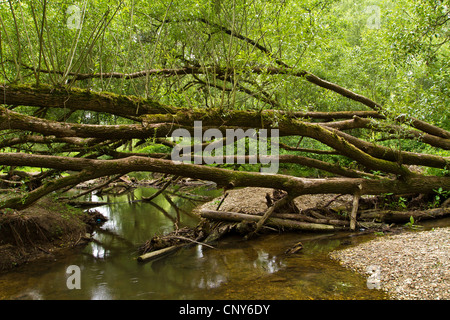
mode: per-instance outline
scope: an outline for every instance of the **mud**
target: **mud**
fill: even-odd
[[[95,226],[105,221],[105,218],[94,211],[90,212],[86,212],[52,200],[51,198],[43,198],[33,206],[21,211],[4,210],[0,212],[0,273],[23,264],[30,263],[36,259],[47,258],[51,259],[54,254],[62,249],[72,248],[78,245],[86,244],[90,237],[90,233],[94,230]]]

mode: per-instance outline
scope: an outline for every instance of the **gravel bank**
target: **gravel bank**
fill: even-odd
[[[265,212],[267,209],[265,194],[272,195],[274,189],[268,188],[262,188],[248,187],[246,188],[235,189],[227,191],[228,195],[221,205],[220,207],[220,211],[229,211],[250,214],[256,214]],[[319,206],[323,206],[336,196],[336,194],[318,194],[314,195],[303,195],[294,199],[294,203],[299,210],[305,210]],[[332,209],[338,207],[343,208],[350,203],[349,211],[351,208],[352,195],[344,195],[327,206]],[[212,201],[208,202],[197,208],[198,213],[201,209],[211,210],[216,210],[218,204],[223,197],[222,195]]]
[[[413,231],[391,236],[384,236],[348,249],[330,252],[331,258],[338,260],[342,265],[368,276],[369,281],[378,278],[380,288],[388,293],[391,299],[400,300],[450,300],[450,227],[425,231]],[[375,272],[367,271],[372,265]]]

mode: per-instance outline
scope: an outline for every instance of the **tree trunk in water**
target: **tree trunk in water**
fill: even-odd
[[[336,226],[321,224],[313,223],[309,223],[292,220],[275,218],[267,218],[266,224],[269,226],[281,228],[286,228],[295,230],[310,231],[333,231],[341,229]],[[258,222],[263,218],[260,216],[253,215],[231,212],[220,211],[206,210],[202,210],[200,213],[201,216],[208,219],[240,222],[243,221]]]

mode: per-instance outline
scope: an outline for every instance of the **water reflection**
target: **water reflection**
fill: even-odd
[[[105,258],[108,252],[107,251],[105,248],[98,244],[93,242],[90,246],[91,251],[94,258],[101,259]]]
[[[203,252],[203,246],[199,245],[197,246],[196,247],[196,258],[199,259],[204,257]]]
[[[115,298],[114,297],[111,293],[107,283],[102,283],[95,287],[91,290],[91,296],[90,300],[112,300]]]
[[[276,256],[270,256],[269,253],[265,252],[262,250],[258,250],[258,258],[253,262],[253,266],[256,268],[261,268],[267,272],[270,273],[274,273],[278,271],[282,268],[286,266],[281,260],[277,260]]]
[[[196,287],[202,289],[210,289],[219,287],[221,283],[225,282],[227,280],[226,277],[225,277],[221,275],[217,275],[213,277],[208,275],[204,275],[200,280],[199,283],[193,285]]]

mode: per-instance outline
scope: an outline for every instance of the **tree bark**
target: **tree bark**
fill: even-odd
[[[322,218],[315,218],[302,214],[285,213],[282,213],[278,214],[273,214],[272,217],[276,218],[292,220],[296,220],[314,223],[321,224],[326,224],[335,225],[343,227],[345,226],[349,226],[349,221],[342,220],[336,219],[331,219],[326,217]]]
[[[356,224],[357,214],[359,206],[359,202],[361,195],[361,190],[359,189],[354,193],[353,198],[352,208],[350,216],[350,230],[354,231],[356,227]]]
[[[31,205],[44,196],[48,195],[50,193],[64,188],[70,186],[74,186],[80,183],[91,179],[96,178],[101,176],[85,170],[66,177],[51,181],[46,183],[40,187],[26,194],[16,197],[11,198],[6,200],[0,204],[0,209],[5,208],[9,208],[19,210],[25,209]]]
[[[450,190],[450,177],[426,176],[413,176],[402,179],[381,179],[377,180],[361,178],[332,178],[324,179],[302,178],[278,174],[271,175],[249,172],[232,171],[213,167],[182,163],[175,163],[170,160],[154,159],[135,156],[116,160],[98,160],[82,158],[73,158],[56,156],[34,155],[19,153],[0,153],[0,165],[26,166],[78,171],[89,170],[89,174],[77,176],[77,183],[95,178],[117,174],[124,174],[135,171],[158,172],[216,182],[220,186],[229,188],[242,187],[268,187],[287,191],[289,195],[294,197],[304,194],[320,194],[324,193],[345,194],[352,194],[361,188],[361,195],[368,194],[375,195],[392,192],[396,194],[417,193],[431,193],[434,189],[441,187],[445,190]],[[68,178],[66,182],[60,182],[66,186],[73,182]]]
[[[406,211],[384,210],[369,210],[360,212],[360,219],[369,220],[369,219],[389,223],[405,223],[410,221],[410,217],[413,217],[415,221],[419,221],[445,217],[450,215],[450,208],[433,208],[435,209],[423,210]]]
[[[337,230],[340,228],[336,226],[322,224],[301,222],[299,221],[283,219],[275,218],[267,218],[266,224],[273,227],[286,228],[305,231],[332,231]],[[259,222],[262,218],[261,216],[253,215],[231,212],[219,211],[207,210],[203,210],[199,213],[202,217],[215,220],[220,220],[240,222],[242,221]]]
[[[275,211],[290,201],[290,197],[287,195],[273,203],[271,207],[269,207],[259,221],[257,222],[255,230],[248,234],[246,237],[248,239],[250,238],[259,231],[266,222]]]

